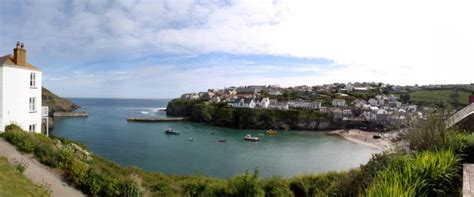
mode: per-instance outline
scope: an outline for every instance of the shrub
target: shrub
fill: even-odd
[[[196,196],[227,196],[231,195],[226,192],[226,185],[224,181],[218,180],[201,177],[198,177],[194,178],[190,178],[183,183],[182,186],[183,192],[185,196],[193,197]]]
[[[366,190],[366,196],[444,196],[452,194],[457,191],[456,190],[459,178],[459,157],[451,150],[443,150],[443,151],[419,153],[413,156],[402,156],[392,162],[388,168],[378,173],[374,181]]]
[[[229,196],[246,196],[251,197],[264,196],[264,190],[263,190],[258,178],[258,171],[256,170],[254,174],[250,174],[246,172],[242,175],[237,176],[228,180],[227,188],[228,190]]]
[[[410,149],[417,151],[430,150],[434,150],[439,147],[442,143],[446,132],[445,120],[444,115],[435,114],[431,113],[433,114],[428,114],[426,120],[420,119],[416,119],[412,121],[407,133],[406,132],[405,138],[408,140]]]
[[[266,179],[262,181],[263,189],[265,192],[265,196],[268,197],[278,197],[293,196],[292,192],[289,188],[289,184],[288,181],[284,180],[280,177],[271,177],[273,178]]]

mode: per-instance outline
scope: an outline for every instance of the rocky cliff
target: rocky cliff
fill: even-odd
[[[51,115],[55,112],[70,112],[80,108],[80,106],[76,104],[75,104],[68,100],[60,97],[53,93],[49,90],[43,87],[42,90],[42,105],[44,106],[48,106],[49,108],[49,115]]]
[[[271,128],[276,129],[313,130],[322,130],[337,129],[343,126],[338,123],[333,122],[329,114],[311,110],[304,110],[292,109],[288,110],[266,109],[234,108],[228,107],[224,104],[215,104],[203,101],[175,99],[170,101],[167,107],[167,115],[176,116],[182,116],[189,117],[192,121],[209,123],[217,126],[230,127],[244,129],[267,129]]]

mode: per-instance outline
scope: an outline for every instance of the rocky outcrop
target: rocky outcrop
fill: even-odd
[[[218,126],[245,129],[267,129],[271,128],[276,129],[282,129],[286,130],[290,129],[295,130],[326,130],[344,128],[344,124],[332,121],[333,120],[330,114],[312,110],[306,110],[292,109],[288,110],[266,109],[235,108],[229,107],[225,104],[218,104],[202,101],[178,99],[174,99],[169,102],[167,109],[167,115],[174,116],[189,117],[190,121],[203,122]]]
[[[49,114],[50,116],[54,114],[54,112],[70,112],[80,108],[80,106],[76,104],[75,104],[68,100],[60,97],[53,93],[49,90],[43,87],[42,90],[42,105],[44,106],[48,106],[49,108]]]

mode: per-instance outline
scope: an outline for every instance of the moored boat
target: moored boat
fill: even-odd
[[[260,138],[256,137],[253,137],[249,134],[247,134],[244,138],[244,140],[253,141],[260,141]]]
[[[219,142],[226,142],[226,140],[224,139],[218,139]]]
[[[269,128],[266,132],[266,134],[277,134],[278,132],[274,130],[270,129]]]
[[[189,138],[189,141],[195,141],[195,139],[193,138]]]
[[[175,131],[171,128],[167,128],[165,131],[166,134],[178,135],[181,133],[179,131]]]

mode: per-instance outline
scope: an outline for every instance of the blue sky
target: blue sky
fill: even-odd
[[[178,96],[182,93],[229,86],[275,84],[283,86],[324,84],[333,82],[372,81],[400,84],[459,83],[472,83],[474,78],[473,27],[473,14],[468,8],[472,5],[468,0],[451,3],[440,1],[422,1],[414,3],[407,1],[383,4],[376,1],[306,1],[269,0],[255,1],[207,0],[176,0],[170,1],[122,0],[115,1],[103,0],[86,1],[72,0],[2,0],[0,10],[0,51],[1,55],[10,53],[17,40],[24,42],[28,52],[28,61],[41,68],[44,76],[44,85],[62,96],[73,97],[169,98]]]

